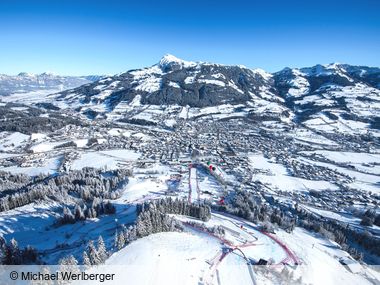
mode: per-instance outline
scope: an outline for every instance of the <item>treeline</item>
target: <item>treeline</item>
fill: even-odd
[[[17,105],[26,107],[29,109],[26,111],[20,111],[14,110],[10,108],[11,104],[7,104],[6,106],[0,106],[0,131],[20,132],[25,134],[29,134],[43,132],[50,132],[55,131],[65,126],[70,124],[80,126],[86,126],[87,124],[83,120],[79,120],[75,118],[68,116],[61,115],[59,112],[44,112],[39,109],[19,104]],[[41,117],[40,115],[44,113],[50,116],[47,117]]]
[[[323,236],[336,242],[345,250],[351,254],[356,260],[362,260],[364,253],[354,246],[356,244],[360,245],[364,249],[373,254],[380,256],[380,239],[370,233],[370,232],[352,228],[348,224],[344,224],[333,220],[323,219],[311,214],[300,208],[296,208],[298,215],[298,225],[312,231],[322,234]]]
[[[327,238],[336,242],[341,245],[342,249],[350,253],[355,259],[360,260],[363,258],[365,252],[358,247],[355,247],[355,244],[360,245],[364,249],[373,254],[380,256],[380,239],[367,231],[353,228],[346,224],[325,218],[321,218],[302,209],[296,204],[294,208],[280,203],[272,197],[265,197],[268,205],[262,204],[255,202],[255,197],[252,193],[244,192],[237,192],[229,204],[218,208],[218,210],[223,210],[254,222],[264,221],[264,225],[268,225],[268,222],[278,225],[288,231],[292,231],[296,225],[312,231],[317,232]],[[363,219],[368,218],[375,224],[377,217],[376,212],[372,210],[367,210],[363,215]]]
[[[105,172],[98,169],[86,167],[80,170],[72,171],[64,175],[60,175],[49,181],[48,185],[52,184],[52,187],[64,188],[67,193],[79,195],[79,197],[86,201],[90,201],[95,197],[106,199],[114,199],[119,198],[121,193],[120,191],[122,186],[128,182],[128,176],[132,176],[132,171],[129,169],[119,169]]]
[[[114,250],[120,250],[125,246],[133,241],[151,234],[162,232],[182,231],[183,227],[181,223],[174,218],[169,216],[168,214],[177,214],[186,215],[206,221],[211,218],[211,211],[209,206],[203,205],[188,204],[185,200],[173,199],[170,196],[169,198],[150,201],[137,205],[137,215],[136,222],[132,225],[127,226],[123,225],[120,228],[115,234],[114,243]],[[83,255],[83,264],[88,265],[95,265],[103,263],[105,259],[99,258],[98,256],[108,257],[109,253],[107,251],[104,255],[104,247],[102,242],[98,243],[98,247],[97,249],[91,241]],[[224,234],[224,229],[215,227],[215,229],[208,229],[217,234]]]
[[[86,269],[90,268],[91,266],[103,264],[110,255],[109,251],[107,251],[105,243],[101,235],[97,239],[97,245],[95,245],[94,241],[90,240],[87,244],[86,248],[82,255],[82,263]],[[60,266],[60,271],[76,272],[80,272],[80,268],[78,266],[78,260],[72,255],[68,256],[60,259],[58,263]]]
[[[193,221],[188,221],[190,222],[186,222],[185,224],[202,230],[209,233],[219,237],[224,237],[225,235],[225,230],[222,226],[218,225],[210,227],[206,226],[204,223],[200,223]]]
[[[84,264],[87,269],[88,268],[94,265],[99,265],[104,263],[108,257],[109,253],[106,248],[104,241],[101,235],[98,238],[96,247],[93,240],[90,240],[87,245],[85,250],[82,255],[83,266]],[[72,255],[59,259],[58,263],[60,266],[60,271],[75,272],[80,272],[78,265],[78,260]]]
[[[146,208],[152,207],[156,208],[158,212],[169,214],[174,214],[190,216],[199,219],[203,221],[208,221],[211,217],[211,209],[208,205],[202,204],[195,204],[193,203],[189,204],[186,200],[182,199],[173,199],[170,197],[166,197],[168,198],[155,200],[147,202],[137,205],[137,212],[139,213],[144,212]]]
[[[135,224],[128,227],[122,226],[121,230],[115,233],[115,241],[114,245],[116,250],[120,250],[126,245],[135,240],[155,233],[163,232],[182,231],[182,225],[178,221],[164,213],[158,211],[153,204],[151,206],[139,213]]]
[[[280,227],[290,232],[294,229],[296,225],[315,232],[319,233],[325,237],[336,242],[341,245],[342,249],[350,253],[352,257],[358,260],[362,260],[366,250],[370,253],[380,256],[380,239],[367,231],[353,228],[346,224],[340,222],[319,217],[304,210],[296,205],[295,207],[290,207],[282,204],[270,197],[266,197],[266,204],[256,200],[254,194],[244,191],[238,191],[228,201],[227,205],[213,206],[216,210],[226,212],[243,218],[255,223],[262,222],[264,226],[263,229],[269,231],[271,224],[276,224]],[[362,224],[370,226],[379,222],[380,216],[373,210],[367,210],[362,216]]]
[[[6,195],[0,199],[0,212],[7,211],[19,207],[35,202],[35,201],[45,199],[45,197],[52,196],[53,192],[48,188],[39,184],[31,187],[24,191]],[[57,197],[59,196],[54,196]]]
[[[226,212],[233,215],[243,218],[254,223],[258,223],[261,222],[265,224],[270,223],[278,225],[281,228],[289,232],[293,231],[295,227],[296,223],[296,219],[288,214],[290,213],[278,207],[273,206],[269,206],[256,200],[254,195],[252,193],[245,191],[237,191],[228,203],[224,205],[213,205],[213,208],[218,211]]]
[[[21,173],[16,173],[14,174],[10,172],[0,171],[0,196],[4,196],[4,192],[11,192],[20,188],[32,182],[32,179],[28,175]]]
[[[87,219],[95,218],[101,215],[106,214],[115,214],[116,210],[115,206],[109,201],[104,201],[101,199],[95,197],[88,208],[86,204],[83,204],[83,206],[76,204],[72,212],[69,207],[64,207],[63,210],[62,217],[58,220],[58,224],[73,224],[79,221],[83,221]]]
[[[91,168],[82,168],[84,169],[69,172],[69,173],[53,177],[35,179],[27,185],[23,185],[17,189],[3,190],[3,195],[0,199],[0,212],[9,210],[29,204],[38,200],[42,200],[48,197],[59,202],[65,201],[69,194],[71,198],[80,199],[86,202],[92,202],[95,198],[106,199],[115,199],[121,196],[121,187],[128,182],[128,178],[131,174],[131,170],[127,169],[121,169],[104,172],[100,170]],[[18,176],[4,172],[0,172],[0,181],[8,178],[18,181],[22,184],[27,182],[26,178],[22,175]]]
[[[360,224],[366,226],[370,226],[368,227],[375,225],[380,227],[380,214],[376,214],[376,211],[373,209],[368,209],[367,212],[366,210],[362,216],[362,219]]]
[[[168,198],[149,201],[142,204],[137,205],[137,216],[136,223],[127,228],[123,226],[121,231],[115,234],[115,248],[119,249],[119,250],[129,243],[139,238],[160,232],[179,231],[183,230],[182,224],[167,214],[187,215],[207,222],[211,217],[211,208],[207,205],[190,204],[184,200],[180,199],[173,199],[169,196]]]
[[[8,244],[2,236],[0,236],[0,260],[1,264],[6,265],[15,265],[28,264],[32,264],[36,263],[38,258],[37,251],[33,248],[29,246],[25,247],[24,249],[20,249],[17,242],[13,237]]]

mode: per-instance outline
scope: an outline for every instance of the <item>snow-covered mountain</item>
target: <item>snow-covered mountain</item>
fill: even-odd
[[[372,129],[379,129],[380,107],[380,92],[379,88],[380,80],[380,69],[367,67],[353,66],[342,64],[331,64],[327,65],[317,65],[311,68],[291,69],[285,69],[274,74],[275,86],[279,96],[284,98],[287,106],[294,112],[298,122],[302,122],[314,129],[318,129],[334,131],[336,127],[353,131],[365,132],[367,128]]]
[[[35,74],[22,72],[17,75],[13,76],[0,74],[0,95],[8,95],[16,93],[24,93],[36,91],[43,91],[47,90],[62,91],[68,89],[75,88],[81,85],[98,80],[102,77],[98,76],[60,76],[50,72],[46,72],[39,74]]]
[[[152,124],[164,123],[168,120],[188,119],[212,116],[217,119],[224,119],[229,116],[278,120],[286,122],[301,122],[312,128],[323,125],[325,129],[333,131],[348,129],[366,133],[368,129],[378,129],[380,117],[380,69],[362,66],[354,66],[343,64],[318,65],[306,68],[287,68],[272,74],[259,69],[250,69],[243,66],[232,66],[210,63],[185,61],[167,54],[156,64],[147,68],[129,71],[53,95],[49,98],[62,108],[73,108],[91,117],[102,116],[110,119]]]
[[[92,83],[98,77],[61,77],[48,74],[34,75],[20,74],[10,80],[0,79],[9,84],[1,84],[3,90],[15,88],[31,90],[39,88],[56,88],[69,89],[46,96],[22,96],[12,102],[37,104],[49,102],[58,108],[70,109],[83,114],[90,118],[101,117],[114,121],[119,121],[150,125],[164,125],[172,127],[180,120],[191,119],[224,119],[240,117],[250,120],[271,120],[289,123],[300,123],[311,129],[329,132],[344,132],[366,134],[370,131],[378,132],[380,121],[380,69],[375,67],[357,66],[336,63],[303,68],[287,68],[272,74],[259,69],[250,69],[243,66],[232,66],[202,62],[192,62],[179,59],[172,55],[166,55],[156,64],[147,68],[132,70],[112,76],[104,77]],[[14,100],[8,97],[7,102]],[[71,89],[77,85],[81,86]]]
[[[181,60],[171,55],[166,55],[154,66],[138,70],[133,70],[120,74],[102,79],[102,80],[60,93],[53,97],[70,107],[78,108],[82,111],[89,111],[107,114],[112,117],[116,116],[122,118],[129,117],[131,110],[133,114],[140,108],[146,109],[147,106],[160,106],[166,108],[170,107],[173,112],[178,114],[183,111],[181,107],[187,107],[197,109],[220,106],[232,106],[256,108],[265,108],[268,104],[272,105],[271,111],[281,114],[286,108],[281,105],[284,100],[275,93],[272,75],[261,70],[253,70],[240,66],[230,66],[200,62],[198,63]],[[173,111],[175,105],[177,112]]]

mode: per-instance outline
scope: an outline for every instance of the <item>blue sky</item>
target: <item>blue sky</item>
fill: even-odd
[[[319,63],[341,62],[360,65],[380,66],[380,0],[367,0],[269,1],[238,0],[198,1],[117,1],[113,0],[101,1],[70,1],[33,1],[1,0],[0,5],[0,73],[16,74],[22,71],[37,73],[47,71],[52,71],[61,74],[83,75],[88,74],[112,74],[155,64],[164,54],[169,53],[187,60],[216,62],[227,64],[243,64],[252,68],[259,67],[269,71],[277,71],[286,66],[293,67],[310,66]]]

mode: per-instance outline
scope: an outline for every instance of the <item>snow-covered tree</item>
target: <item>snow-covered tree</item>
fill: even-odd
[[[121,231],[118,235],[117,240],[117,246],[118,250],[122,249],[125,245],[125,240],[124,235]]]
[[[95,248],[94,244],[92,240],[90,240],[87,247],[88,256],[90,261],[92,265],[99,265],[101,262],[99,255],[96,248]]]
[[[103,263],[107,260],[108,255],[103,238],[101,237],[103,236],[99,236],[98,241],[98,248],[97,250],[99,258],[102,264]]]
[[[61,272],[65,272],[69,273],[70,272],[75,274],[80,273],[80,271],[78,267],[78,262],[73,255],[70,255],[70,256],[60,259],[58,265],[59,263],[59,271]],[[60,279],[58,280],[58,284],[68,284],[72,281],[68,280]],[[63,276],[61,275],[60,275],[61,277]]]
[[[85,220],[85,216],[82,209],[79,205],[76,205],[74,209],[75,220]]]
[[[21,264],[22,260],[21,259],[21,252],[18,245],[17,241],[13,238],[12,238],[9,245],[8,246],[8,255],[9,263],[6,264],[13,264],[18,265],[16,264]]]
[[[33,280],[31,281],[31,285],[53,285],[53,281],[52,280],[36,279],[38,280]],[[50,270],[47,266],[43,266],[41,269],[41,273],[44,275],[49,275],[51,274]]]
[[[83,258],[82,256],[83,262],[83,266],[84,264],[85,268],[87,268],[91,267],[91,262],[88,255],[86,251],[83,252]]]

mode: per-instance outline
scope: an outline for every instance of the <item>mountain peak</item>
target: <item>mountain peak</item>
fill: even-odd
[[[183,60],[178,58],[175,56],[171,54],[166,54],[161,58],[160,63],[161,64],[171,63],[173,62],[182,63],[183,61]]]
[[[32,73],[25,72],[21,72],[16,76],[25,77],[32,77],[35,75]]]
[[[196,63],[195,62],[191,62],[180,59],[175,56],[170,54],[167,54],[163,56],[159,62],[159,65],[160,67],[164,72],[178,70],[182,68],[183,67],[188,67],[196,65]]]
[[[57,74],[53,72],[49,71],[48,71],[41,73],[40,76],[49,76],[54,77],[52,76],[57,76]]]

